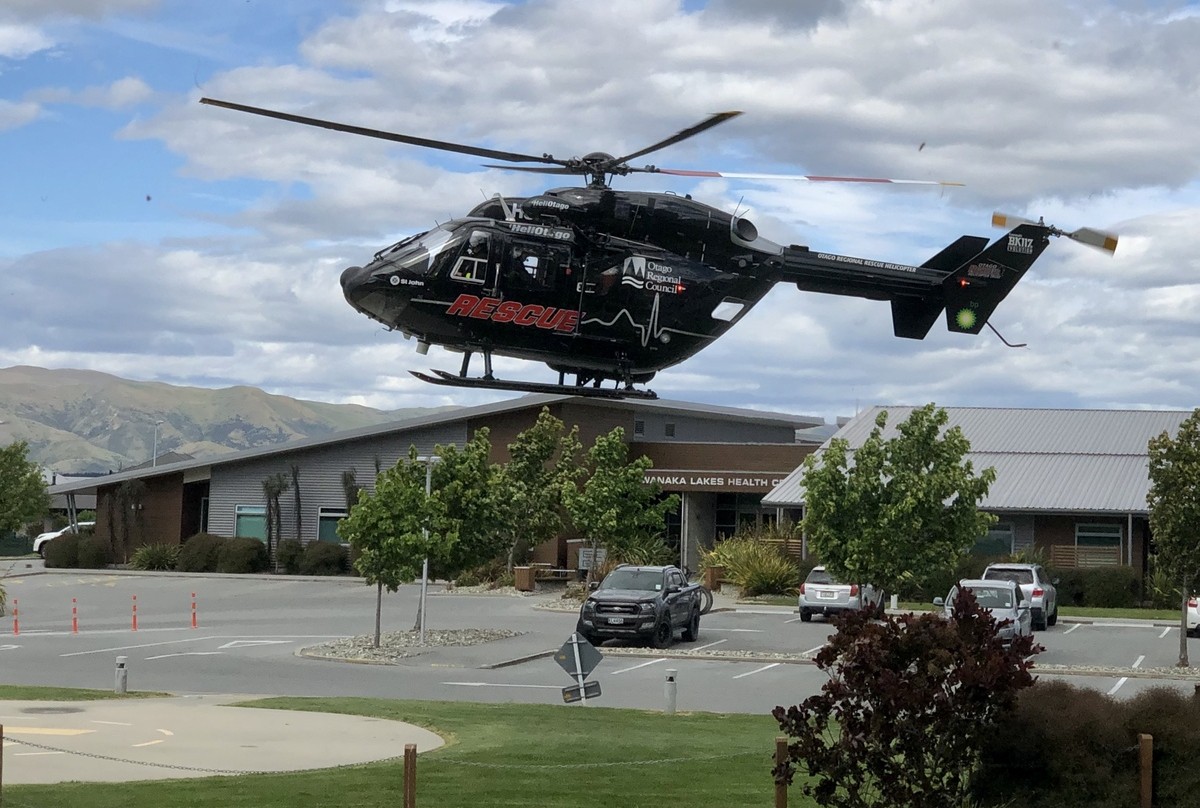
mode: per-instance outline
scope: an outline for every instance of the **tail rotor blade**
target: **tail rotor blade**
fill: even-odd
[[[1026,218],[1000,212],[994,212],[992,215],[992,226],[997,228],[1010,229],[1022,224],[1038,224],[1038,223]]]
[[[1086,227],[1070,233],[1066,233],[1067,237],[1080,243],[1097,248],[1109,253],[1114,253],[1118,242],[1118,235]]]

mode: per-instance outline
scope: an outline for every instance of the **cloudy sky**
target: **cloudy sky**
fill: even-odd
[[[466,212],[487,194],[529,195],[546,186],[537,177],[482,168],[479,160],[262,119],[197,104],[207,96],[403,133],[536,154],[629,153],[723,109],[746,114],[646,160],[673,167],[736,172],[839,174],[961,181],[955,190],[631,176],[617,188],[684,192],[731,212],[740,205],[769,239],[850,255],[918,264],[963,233],[999,237],[989,224],[994,208],[1067,228],[1090,226],[1121,235],[1115,257],[1058,239],[991,319],[1006,338],[1029,347],[1009,349],[988,331],[976,337],[947,333],[941,320],[924,342],[895,339],[888,304],[776,289],[726,337],[651,383],[663,398],[836,417],[873,404],[1193,408],[1200,402],[1200,5],[1147,0],[979,3],[968,0],[605,0],[288,0],[3,0],[0,18],[0,364],[95,369],[130,378],[214,387],[245,383],[290,396],[381,407],[482,403],[511,396],[428,386],[408,376],[408,369],[458,368],[459,356],[435,347],[428,354],[353,311],[340,296],[339,272],[400,238]],[[498,358],[499,376],[545,381],[555,378],[545,366]]]

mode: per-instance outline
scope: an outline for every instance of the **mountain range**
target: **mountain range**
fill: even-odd
[[[160,457],[171,451],[200,457],[330,434],[338,431],[430,414],[439,408],[416,408],[386,411],[352,404],[334,404],[290,398],[247,386],[212,389],[130,380],[95,371],[16,366],[0,369],[0,446],[23,440],[29,445],[29,458],[48,471],[61,474],[115,471],[150,461],[156,450]]]

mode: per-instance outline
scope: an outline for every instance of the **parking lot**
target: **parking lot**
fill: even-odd
[[[548,652],[558,648],[574,630],[575,614],[536,608],[539,597],[432,594],[426,622],[430,629],[505,628],[521,633],[511,638],[468,647],[430,647],[394,666],[351,664],[301,656],[300,650],[335,638],[368,634],[373,630],[375,589],[353,580],[224,577],[48,572],[8,578],[9,614],[0,625],[0,684],[41,684],[108,689],[114,686],[116,656],[126,656],[130,689],[207,694],[355,695],[425,699],[562,703],[561,687],[572,683]],[[601,683],[603,705],[656,709],[663,707],[665,671],[676,670],[679,709],[764,713],[779,704],[793,704],[818,691],[826,676],[813,665],[771,656],[813,654],[822,646],[833,627],[819,619],[804,624],[789,607],[741,607],[704,616],[697,642],[676,644],[669,654],[648,649],[602,649],[606,655],[591,677]],[[1099,668],[1104,675],[1069,675],[1068,681],[1125,698],[1157,684],[1192,692],[1194,681],[1174,678],[1179,638],[1177,627],[1132,621],[1087,624],[1064,621],[1035,637],[1047,650],[1036,658],[1039,665]],[[384,632],[413,629],[419,588],[405,585],[397,594],[385,594]],[[726,655],[722,660],[688,656],[716,652]],[[196,603],[196,628],[192,628],[192,592]],[[1200,642],[1192,639],[1192,653],[1200,654]],[[134,597],[139,622],[133,631]]]

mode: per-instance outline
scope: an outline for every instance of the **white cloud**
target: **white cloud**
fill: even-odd
[[[0,20],[0,58],[9,59],[21,59],[53,46],[54,42],[41,31],[34,27],[26,25],[6,23]]]
[[[986,234],[993,207],[1070,229],[1085,226],[1118,231],[1122,241],[1114,258],[1057,240],[993,317],[1005,337],[1029,347],[1008,349],[988,331],[975,338],[948,334],[940,320],[924,343],[894,338],[888,303],[776,290],[727,335],[689,361],[661,373],[652,385],[661,395],[833,416],[873,403],[1012,404],[1191,407],[1198,398],[1195,257],[1200,248],[1200,18],[1155,14],[1130,4],[1049,5],[1031,0],[986,7],[966,0],[820,3],[712,0],[706,9],[686,12],[676,0],[478,2],[378,0],[339,17],[305,18],[307,34],[253,61],[205,75],[204,95],[357,125],[534,154],[629,153],[724,108],[747,113],[694,139],[635,161],[685,168],[950,179],[968,183],[951,190],[673,179],[640,175],[615,180],[615,188],[687,192],[724,210],[745,209],[769,240],[918,265],[962,233]],[[21,300],[0,297],[0,319],[17,327],[0,344],[0,361],[85,366],[138,377],[222,379],[297,395],[386,406],[491,400],[505,395],[424,386],[404,372],[410,368],[457,368],[460,356],[435,348],[428,355],[355,313],[342,301],[337,276],[395,239],[465,212],[491,192],[520,196],[574,181],[483,169],[481,160],[288,124],[197,104],[200,92],[168,96],[145,70],[127,69],[116,83],[80,82],[0,106],[0,131],[33,120],[40,99],[120,109],[162,100],[160,108],[121,127],[121,148],[167,149],[178,165],[180,231],[173,239],[125,238],[16,256],[0,273]],[[555,374],[541,365],[497,358],[498,375],[552,381]],[[96,290],[85,299],[63,301],[63,287]],[[108,11],[145,11],[133,1],[108,4]],[[171,29],[171,21],[149,14],[143,24]]]

